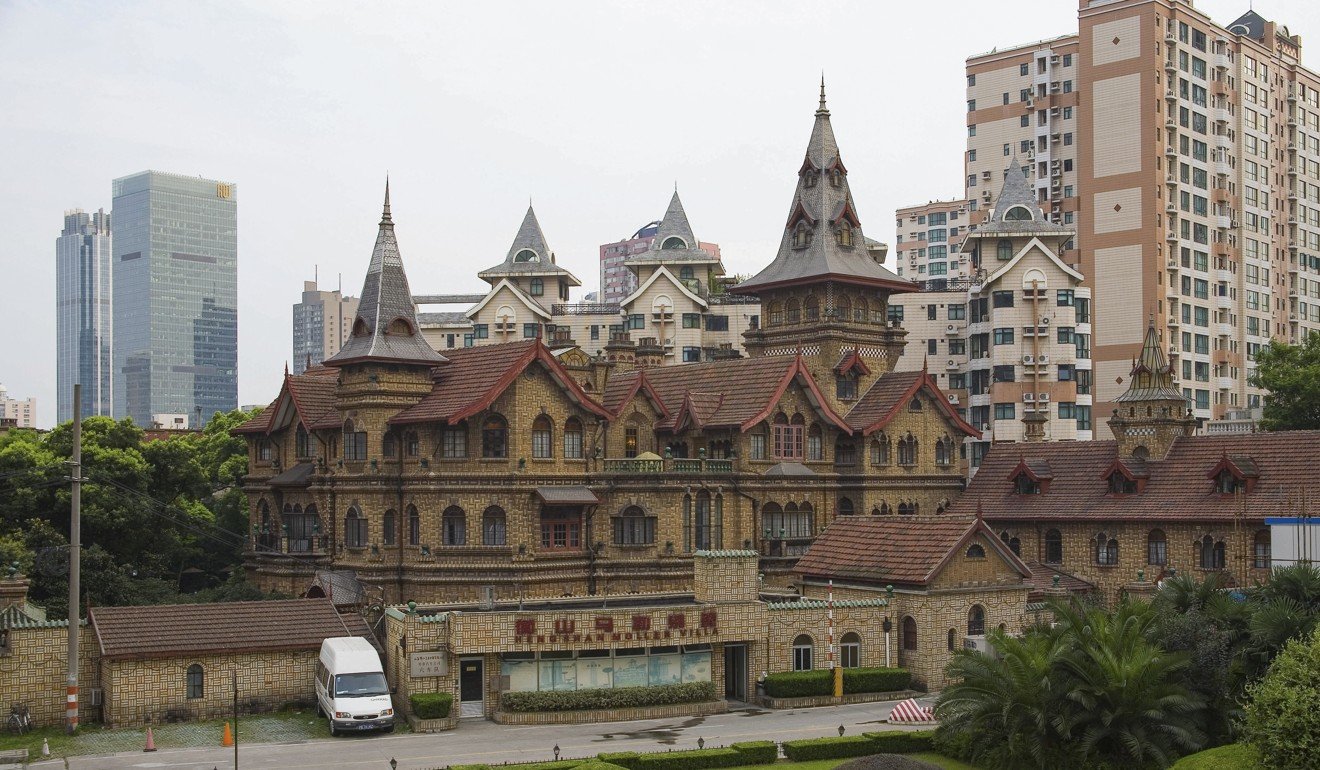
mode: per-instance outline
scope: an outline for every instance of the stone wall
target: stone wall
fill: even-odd
[[[53,622],[39,627],[9,628],[7,652],[0,653],[0,707],[6,708],[13,703],[27,704],[36,726],[61,725],[66,717],[67,651],[68,632],[66,623]],[[80,722],[94,722],[100,720],[100,708],[89,705],[93,690],[101,686],[98,664],[98,646],[93,630],[84,624],[80,630],[79,645]]]

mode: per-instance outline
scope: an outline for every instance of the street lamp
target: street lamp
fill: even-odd
[[[397,759],[393,758],[392,757],[389,763],[391,770],[396,770],[398,764]]]
[[[699,749],[704,749],[705,742],[703,737],[699,737],[697,743]]]
[[[845,728],[843,724],[840,724],[838,728],[838,732],[840,737],[844,736],[845,732]]]
[[[554,744],[553,751],[555,761],[559,761],[560,752],[560,748],[558,744]]]

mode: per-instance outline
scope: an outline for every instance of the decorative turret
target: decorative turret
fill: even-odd
[[[1119,444],[1119,456],[1158,460],[1165,457],[1177,436],[1191,436],[1197,426],[1186,399],[1174,382],[1174,367],[1167,362],[1152,318],[1148,326],[1140,356],[1133,364],[1127,390],[1114,400],[1118,405],[1108,423]]]
[[[831,370],[848,351],[856,349],[878,376],[892,369],[904,346],[906,331],[888,323],[888,298],[895,292],[915,291],[917,287],[883,267],[869,247],[849,188],[848,175],[832,127],[821,81],[821,96],[808,146],[801,167],[775,260],[751,279],[729,289],[730,293],[759,295],[762,308],[761,327],[745,333],[745,346],[751,356],[805,354],[814,375],[827,381],[833,377]]]
[[[1038,239],[1056,255],[1065,243],[1076,234],[1073,228],[1052,222],[1041,208],[1027,178],[1026,171],[1014,155],[1004,177],[1004,183],[986,220],[970,229],[961,249],[970,254],[973,266],[992,272],[997,269],[996,260],[1002,262],[1010,259],[1033,238]]]
[[[556,255],[549,247],[533,208],[530,204],[503,262],[480,272],[477,276],[494,286],[504,279],[512,280],[522,291],[527,291],[529,279],[533,277],[552,278],[563,281],[566,286],[580,286],[581,282],[569,271],[556,263]]]

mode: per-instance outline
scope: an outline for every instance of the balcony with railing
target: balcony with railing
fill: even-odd
[[[604,472],[608,474],[629,475],[662,475],[666,474],[689,475],[726,475],[734,472],[734,461],[730,459],[635,457],[636,458],[617,458],[604,460]]]
[[[553,304],[551,309],[552,315],[620,315],[622,311],[619,303],[603,303],[581,302],[579,303],[559,303]]]

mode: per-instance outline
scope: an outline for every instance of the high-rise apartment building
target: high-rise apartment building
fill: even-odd
[[[920,285],[925,290],[938,291],[971,275],[971,263],[961,251],[961,246],[971,224],[974,208],[968,199],[946,201],[933,201],[926,204],[899,209],[896,213],[896,273]]]
[[[62,423],[73,418],[73,384],[82,384],[80,413],[82,417],[113,415],[112,300],[112,252],[110,216],[103,210],[91,213],[76,209],[65,212],[63,229],[56,242],[57,421]]]
[[[636,272],[624,263],[630,257],[645,252],[650,248],[662,222],[657,219],[638,229],[630,238],[599,246],[600,264],[600,290],[596,301],[601,304],[613,304],[621,302],[635,291],[639,285]],[[719,244],[702,242],[696,246],[718,260],[720,256]]]
[[[12,399],[8,397],[8,392],[4,385],[0,383],[0,418],[7,422],[12,422],[14,427],[25,428],[35,428],[37,416],[36,398],[20,399]]]
[[[967,60],[968,128],[965,193],[983,211],[1014,155],[1031,165],[1035,193],[1052,221],[1075,228],[1078,236],[1059,255],[1082,272],[1094,293],[1093,348],[1097,414],[1108,414],[1121,394],[1151,318],[1196,417],[1203,421],[1259,405],[1262,392],[1250,385],[1255,351],[1272,339],[1295,342],[1320,328],[1320,76],[1302,66],[1299,36],[1251,11],[1224,27],[1184,0],[1082,1],[1077,34],[975,56]]]
[[[113,181],[113,220],[115,224],[113,279],[115,414],[130,417],[140,425],[150,425],[153,414],[192,414],[199,428],[216,412],[237,408],[237,227],[236,184],[149,170]]]
[[[358,305],[358,298],[344,297],[339,289],[328,291],[318,289],[317,281],[305,281],[301,301],[293,306],[292,349],[293,374],[301,374],[310,366],[318,364],[337,353],[347,339]]]

